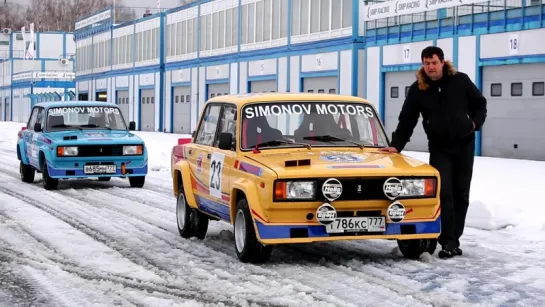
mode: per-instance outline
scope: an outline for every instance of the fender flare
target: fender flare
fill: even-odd
[[[178,181],[181,179],[183,186],[185,192],[186,200],[190,207],[197,208],[197,203],[193,192],[191,178],[191,171],[188,162],[183,160],[176,163],[172,169],[173,189],[174,196],[178,197],[180,183]]]
[[[237,191],[241,191],[244,194],[247,201],[254,224],[256,218],[264,222],[268,221],[263,208],[264,207],[256,204],[260,204],[260,199],[257,187],[255,183],[247,179],[237,179],[231,186],[231,202],[230,219],[233,225],[236,213],[236,209],[238,200],[235,196],[238,194]]]

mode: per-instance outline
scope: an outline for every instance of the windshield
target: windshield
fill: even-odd
[[[315,146],[354,146],[381,147],[387,146],[386,138],[377,116],[372,107],[361,103],[341,102],[296,102],[284,103],[261,103],[245,106],[242,110],[242,121],[241,150],[253,149],[257,144],[259,148],[266,147],[286,147],[301,146],[308,144]]]
[[[126,126],[119,109],[117,106],[108,107],[82,106],[75,107],[59,107],[48,109],[47,128],[48,131],[73,129],[97,129],[120,130],[127,130]]]

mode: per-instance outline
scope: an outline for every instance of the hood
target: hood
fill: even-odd
[[[280,178],[339,176],[367,176],[371,175],[386,176],[412,175],[417,176],[432,176],[437,175],[437,171],[426,163],[402,154],[387,154],[379,152],[376,148],[361,150],[358,149],[354,150],[349,149],[333,150],[329,148],[326,150],[304,150],[289,152],[264,152],[257,154],[250,153],[245,156],[275,171]]]
[[[139,137],[127,131],[115,130],[112,131],[108,130],[85,130],[81,131],[77,130],[71,130],[67,131],[58,131],[47,133],[46,137],[56,142],[66,142],[82,144],[88,143],[91,144],[95,143],[106,144],[112,143],[117,144],[128,144],[141,143],[142,141]]]
[[[427,76],[423,67],[422,67],[417,71],[416,75],[418,82],[418,88],[423,91],[427,90],[429,87],[429,77]],[[445,59],[444,64],[443,71],[445,75],[451,76],[456,75],[457,71],[452,62]]]

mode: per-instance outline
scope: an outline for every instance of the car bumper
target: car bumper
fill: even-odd
[[[71,159],[58,159],[48,162],[48,172],[50,177],[60,179],[67,178],[109,177],[122,177],[145,176],[148,172],[148,162],[146,158],[109,157],[99,157],[101,158]],[[116,165],[116,172],[114,173],[93,174],[85,173],[84,166],[91,164],[112,164]]]
[[[345,240],[389,239],[433,239],[439,236],[441,229],[441,218],[439,215],[435,220],[429,221],[390,223],[386,223],[386,231],[378,233],[361,233],[357,235],[347,234],[328,234],[324,225],[280,225],[266,224],[258,220],[255,220],[260,241],[265,244],[303,243]]]

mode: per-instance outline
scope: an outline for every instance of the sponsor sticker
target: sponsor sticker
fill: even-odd
[[[387,215],[389,219],[393,222],[400,222],[404,219],[406,214],[406,210],[403,204],[402,205],[399,201],[393,202],[395,203],[390,204],[387,210]]]
[[[289,114],[289,115],[316,114],[329,114],[333,115],[340,114],[346,114],[354,116],[359,115],[363,115],[370,118],[374,118],[374,113],[371,107],[366,105],[356,104],[331,103],[313,104],[299,104],[289,104],[273,105],[269,104],[244,107],[244,114],[245,118],[264,117],[272,115],[277,115],[277,116]]]
[[[326,180],[322,186],[322,193],[327,200],[332,201],[336,200],[337,199],[341,196],[343,190],[342,185],[340,181],[334,178],[329,178],[331,179]]]
[[[393,200],[400,196],[403,190],[403,186],[400,179],[394,177],[390,177],[392,178],[387,179],[384,184],[383,187],[383,191],[385,195],[386,196],[390,199]]]
[[[339,152],[335,152],[327,153],[329,152],[325,152],[321,154],[320,159],[328,162],[339,163],[357,163],[362,162],[365,160],[363,156],[356,154],[348,152],[348,153]]]
[[[337,216],[337,213],[335,208],[329,204],[325,203],[324,203],[317,209],[316,213],[316,217],[318,222],[323,225],[328,225],[334,222]]]
[[[48,115],[58,115],[74,113],[79,114],[77,113],[82,113],[86,114],[91,113],[104,113],[109,114],[111,113],[116,114],[120,114],[120,112],[118,108],[114,107],[92,107],[88,106],[90,107],[66,107],[52,108],[48,110]]]

